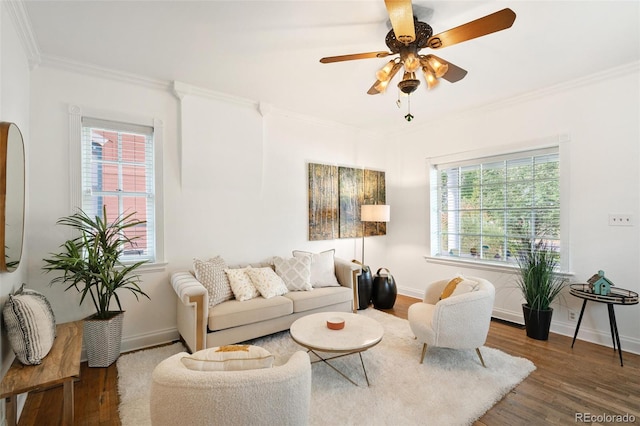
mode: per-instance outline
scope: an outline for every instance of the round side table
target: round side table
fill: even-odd
[[[606,303],[608,308],[609,319],[614,351],[617,349],[619,354],[621,367],[623,364],[622,353],[614,309],[614,305],[634,305],[639,303],[638,293],[616,287],[612,287],[609,294],[605,295],[594,294],[589,284],[572,284],[570,287],[570,294],[576,297],[583,299],[583,302],[571,347],[573,348],[581,323],[587,302],[590,301],[601,303]]]

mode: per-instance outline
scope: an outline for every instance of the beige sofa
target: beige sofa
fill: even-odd
[[[360,266],[344,259],[334,258],[335,275],[341,286],[316,288],[311,291],[296,291],[267,299],[260,297],[245,301],[229,300],[212,307],[209,306],[207,290],[195,277],[191,271],[181,271],[171,274],[171,284],[177,296],[177,326],[181,337],[192,352],[207,348],[237,343],[289,329],[290,325],[297,319],[303,316],[318,312],[335,311],[350,312],[356,309],[354,304],[357,278],[361,272]]]

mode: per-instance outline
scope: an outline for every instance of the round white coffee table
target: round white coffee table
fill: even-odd
[[[337,358],[358,353],[368,387],[369,381],[361,353],[381,342],[384,332],[382,325],[376,321],[363,315],[341,312],[323,312],[301,317],[290,326],[290,333],[293,340],[307,349],[319,358],[318,362],[322,361],[355,385],[358,384],[327,361]],[[340,317],[345,320],[345,327],[340,330],[333,330],[328,328],[326,323],[328,318]],[[315,351],[334,353],[339,353],[340,355],[324,358]]]

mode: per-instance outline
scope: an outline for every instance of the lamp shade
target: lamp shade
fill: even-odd
[[[361,222],[390,222],[390,205],[361,205]]]

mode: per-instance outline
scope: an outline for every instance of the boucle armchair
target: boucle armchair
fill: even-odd
[[[197,425],[235,426],[240,425],[306,425],[309,421],[309,413],[311,389],[311,369],[310,358],[306,352],[298,351],[292,355],[285,365],[268,368],[234,371],[193,371],[184,366],[181,359],[190,355],[185,352],[179,353],[164,360],[153,371],[150,403],[151,421],[154,426]]]
[[[423,348],[420,363],[423,362],[428,346],[442,347],[456,349],[475,349],[482,365],[485,366],[480,349],[485,343],[489,328],[495,297],[495,288],[490,282],[484,279],[475,277],[468,277],[462,282],[466,284],[471,283],[472,287],[461,291],[456,291],[448,297],[440,299],[450,280],[441,280],[433,283],[427,287],[423,302],[416,303],[410,306],[408,312],[408,318],[411,329],[418,340],[423,343]]]

